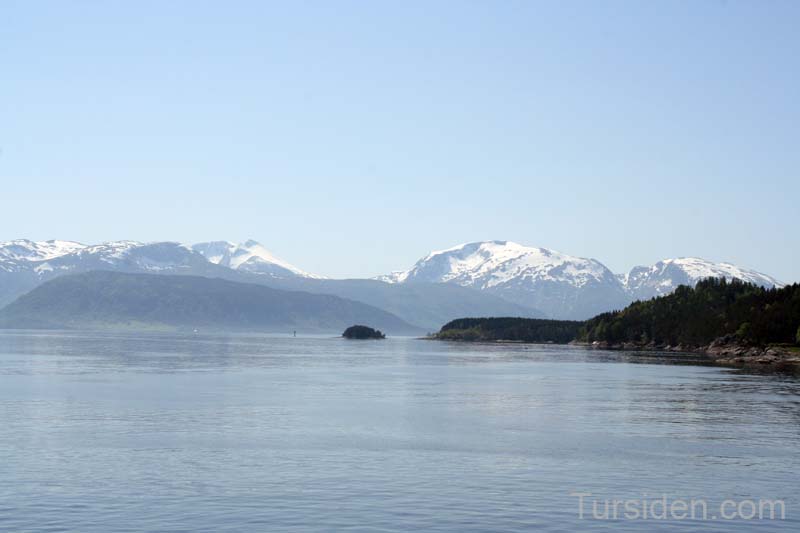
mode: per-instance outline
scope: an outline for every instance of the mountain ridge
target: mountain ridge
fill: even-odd
[[[106,269],[125,272],[196,275],[262,284],[276,288],[330,294],[363,302],[396,314],[408,322],[427,328],[435,327],[464,313],[500,316],[520,316],[533,318],[586,319],[598,313],[621,308],[632,302],[670,293],[679,285],[693,285],[707,277],[738,279],[766,287],[782,285],[779,281],[765,274],[728,263],[717,263],[694,257],[665,259],[648,266],[635,266],[626,274],[615,274],[599,260],[570,255],[551,249],[527,246],[510,241],[478,241],[431,252],[418,261],[409,269],[367,280],[333,280],[305,271],[278,257],[254,240],[241,242],[213,241],[190,244],[169,241],[146,243],[130,240],[111,241],[92,245],[63,240],[35,241],[19,239],[0,243],[0,307],[42,283],[60,275]],[[438,285],[458,286],[464,290],[444,289]]]
[[[508,241],[477,241],[429,253],[408,270],[395,272],[376,278],[389,283],[400,284],[413,283],[422,280],[431,282],[454,283],[491,292],[511,301],[539,309],[554,319],[585,319],[601,312],[623,307],[633,301],[668,294],[680,285],[695,285],[701,280],[710,277],[722,277],[744,281],[767,287],[783,287],[776,279],[756,271],[735,266],[729,263],[717,263],[698,258],[665,259],[651,266],[636,266],[626,274],[615,274],[598,260],[572,256],[551,249],[531,247]]]
[[[297,290],[319,294],[328,294],[371,305],[396,315],[411,324],[426,330],[435,330],[448,321],[470,310],[487,314],[511,314],[529,317],[543,317],[541,312],[486,294],[457,286],[396,287],[370,280],[331,280],[310,274],[305,276],[298,273],[302,271],[279,260],[269,262],[275,257],[253,240],[238,245],[220,241],[208,246],[200,253],[190,245],[173,242],[142,243],[138,241],[113,241],[96,245],[87,245],[70,241],[32,241],[18,240],[0,244],[0,307],[42,284],[61,275],[99,270],[112,270],[121,272],[194,275],[262,285],[284,290]]]
[[[93,271],[61,276],[44,283],[0,310],[0,327],[20,329],[64,329],[104,327],[151,327],[233,329],[256,331],[290,331],[295,330],[338,333],[353,323],[370,323],[392,334],[417,334],[423,332],[420,328],[407,323],[395,315],[369,305],[331,295],[314,294],[298,291],[285,291],[265,286],[197,276],[115,272],[111,271]]]

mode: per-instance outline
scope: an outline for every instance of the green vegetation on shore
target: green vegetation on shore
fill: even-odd
[[[587,321],[577,339],[587,342],[603,342],[611,344],[632,343],[641,345],[704,346],[720,338],[744,345],[763,346],[780,343],[800,343],[797,335],[800,324],[800,284],[789,285],[780,289],[767,289],[739,281],[711,278],[698,283],[695,288],[680,286],[673,294],[645,301],[635,302],[623,310],[601,314]]]
[[[536,343],[555,343],[566,344],[575,338],[583,322],[573,321],[519,318],[513,317],[465,318],[450,321],[433,337],[440,340],[477,341],[510,341]]]
[[[698,283],[696,287],[681,286],[672,294],[645,301],[637,301],[620,311],[604,313],[584,322],[504,317],[500,318],[465,318],[454,320],[445,325],[433,338],[441,340],[480,341],[510,341],[540,343],[567,343],[574,341],[614,346],[664,347],[668,346],[703,347],[715,342],[728,345],[751,346],[780,346],[782,350],[792,352],[794,346],[800,345],[800,283],[777,289],[767,289],[736,280],[710,278]]]

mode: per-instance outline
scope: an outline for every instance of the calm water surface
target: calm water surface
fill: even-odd
[[[181,531],[394,530],[459,531],[799,531],[800,380],[790,377],[754,375],[715,367],[637,363],[637,357],[564,347],[462,345],[410,339],[362,342],[320,337],[100,334],[0,332],[0,531]],[[786,520],[688,521],[594,520],[589,503],[584,519],[579,519],[576,492],[592,493],[587,501],[609,499],[707,499],[710,517],[724,499],[783,499],[786,503]]]

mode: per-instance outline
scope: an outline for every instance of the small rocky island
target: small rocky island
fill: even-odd
[[[359,325],[354,325],[349,327],[343,332],[342,337],[349,339],[356,339],[360,340],[371,339],[385,339],[385,335],[380,331],[367,326]]]

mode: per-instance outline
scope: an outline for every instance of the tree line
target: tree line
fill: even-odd
[[[639,344],[676,345],[680,344],[698,346],[708,344],[720,337],[743,344],[762,345],[781,343],[787,344],[800,343],[800,284],[768,289],[734,279],[710,278],[700,281],[695,287],[679,286],[672,294],[645,301],[637,301],[622,310],[601,314],[587,321],[580,331],[578,339],[586,342],[601,341],[612,343],[630,342]]]
[[[680,286],[671,294],[633,303],[624,309],[601,314],[586,321],[570,321],[505,317],[456,319],[446,324],[434,337],[441,340],[494,341],[501,340],[540,343],[567,343],[574,340],[589,342],[601,341],[611,344],[630,343],[656,346],[675,345],[699,346],[706,345],[719,338],[744,345],[800,344],[800,283],[780,288],[765,288],[737,280],[727,280],[723,278],[708,278],[697,283],[696,287]]]
[[[514,317],[493,317],[489,318],[463,318],[454,320],[446,324],[434,337],[445,340],[484,341],[497,341],[501,340],[536,343],[568,343],[575,338],[583,322],[575,321],[519,318]]]

